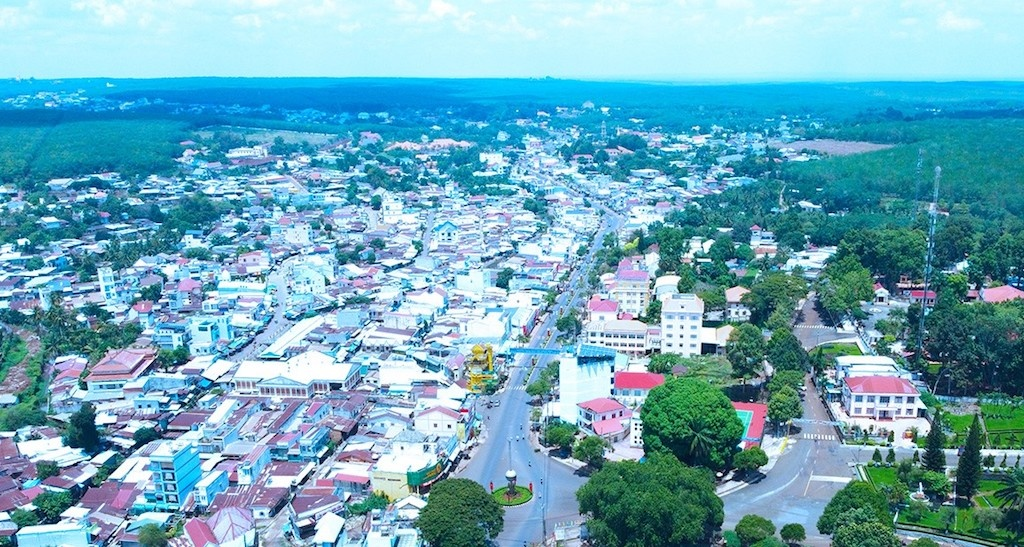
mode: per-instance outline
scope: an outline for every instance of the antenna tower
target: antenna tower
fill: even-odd
[[[607,133],[606,122],[602,120],[601,125],[601,142],[603,143],[607,143]]]
[[[927,249],[925,259],[922,307],[919,319],[916,355],[919,365],[923,355],[922,351],[925,319],[928,310],[927,299],[931,281],[934,255],[934,240],[938,211],[937,201],[941,176],[941,167],[936,165],[932,200],[929,207],[929,225],[927,241]]]
[[[918,156],[915,173],[916,173],[915,178],[916,185],[915,186],[915,194],[914,198],[915,206],[915,222],[920,212],[920,208],[917,203],[921,197],[921,191],[920,191],[922,179],[922,171],[924,156],[924,149],[919,147]]]

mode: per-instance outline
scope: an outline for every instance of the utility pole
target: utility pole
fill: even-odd
[[[938,211],[937,201],[941,176],[941,167],[936,165],[932,200],[929,207],[929,225],[925,260],[922,302],[922,307],[919,319],[917,342],[916,357],[919,367],[923,356],[923,340],[925,324],[925,319],[928,309],[927,303],[932,273],[934,254],[934,240]]]

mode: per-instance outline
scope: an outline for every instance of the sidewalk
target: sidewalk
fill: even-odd
[[[785,452],[789,446],[789,436],[778,437],[766,432],[761,443],[761,447],[765,452],[768,458],[768,463],[758,470],[761,474],[766,474],[775,466],[779,459]],[[732,493],[752,484],[745,480],[737,480],[733,478],[734,474],[717,486],[716,490],[716,494],[721,497]]]

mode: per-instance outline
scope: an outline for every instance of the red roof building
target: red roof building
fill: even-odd
[[[984,302],[991,303],[1000,303],[1018,299],[1024,299],[1024,291],[1009,285],[982,289],[980,293],[981,298]]]
[[[843,380],[842,401],[843,407],[849,416],[854,418],[863,417],[881,420],[888,420],[902,418],[912,418],[920,416],[925,412],[925,405],[921,402],[918,390],[911,382],[905,379],[891,376],[865,376],[861,377],[848,377]]]

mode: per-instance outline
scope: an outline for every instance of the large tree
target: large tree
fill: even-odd
[[[942,421],[940,412],[936,412],[926,439],[926,446],[922,462],[924,469],[935,472],[944,472],[946,461],[944,450],[945,440],[945,435],[942,430]]]
[[[138,541],[141,546],[146,547],[165,547],[168,543],[167,537],[161,527],[153,523],[147,523],[140,528],[138,534]]]
[[[978,414],[975,414],[964,445],[963,450],[958,462],[956,477],[958,494],[963,496],[968,502],[977,492],[981,477],[981,451],[982,445],[980,420]]]
[[[700,380],[685,378],[669,378],[666,383],[653,389],[645,402],[642,415],[644,420],[643,439],[646,453],[670,452],[686,464],[704,466],[717,470],[727,468],[742,437],[743,427],[731,403],[722,391]]]
[[[777,426],[797,418],[800,418],[803,414],[802,404],[799,395],[796,390],[787,385],[772,394],[768,402],[768,418]]]
[[[466,479],[454,478],[442,480],[432,486],[428,503],[421,512],[416,524],[429,544],[434,547],[476,547],[496,538],[503,528],[504,511],[497,502],[479,483]]]
[[[863,509],[869,512],[870,517],[883,523],[891,521],[886,498],[871,485],[863,481],[852,481],[834,495],[825,508],[817,523],[817,528],[821,534],[833,534],[841,523],[844,516],[857,509]]]
[[[766,344],[760,329],[752,324],[745,323],[733,330],[728,339],[726,349],[726,355],[732,366],[736,376],[746,378],[752,378],[761,372],[766,352]]]
[[[99,450],[100,442],[100,437],[95,423],[96,418],[95,409],[91,403],[85,402],[78,411],[71,416],[67,427],[65,431],[65,442],[69,447],[82,449],[88,453],[94,453]]]
[[[767,358],[776,371],[794,371],[803,372],[807,370],[809,358],[799,341],[789,328],[780,328],[774,330],[767,344]]]
[[[593,468],[598,469],[604,464],[604,460],[605,452],[608,447],[608,442],[599,436],[589,436],[577,441],[572,451],[572,455],[574,459],[581,461]]]
[[[848,524],[841,527],[835,532],[832,543],[833,547],[900,547],[902,543],[890,527],[880,522],[874,521],[864,523]]]
[[[723,504],[715,493],[713,479],[710,472],[704,469],[686,467],[670,454],[653,454],[643,462],[625,461],[608,463],[577,491],[580,512],[589,516],[588,527],[595,545],[603,547],[665,547],[681,545],[707,544],[714,531],[720,527],[724,519]]]

